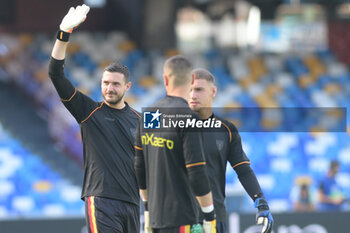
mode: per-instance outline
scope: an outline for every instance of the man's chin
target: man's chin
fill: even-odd
[[[197,106],[190,105],[189,108],[190,106],[191,110],[195,111],[199,111],[201,109],[199,108],[201,107]]]
[[[105,102],[111,105],[115,105],[120,103],[121,101],[121,99],[116,99],[118,100],[112,99],[106,99],[105,97],[104,101],[105,99]]]

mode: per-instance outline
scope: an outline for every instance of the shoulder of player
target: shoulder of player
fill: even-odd
[[[188,103],[184,98],[176,96],[168,96],[168,95],[161,100],[160,101],[163,105],[165,107],[172,107],[185,108],[189,108],[188,105]]]
[[[97,107],[102,106],[103,102],[98,102],[93,99],[88,95],[84,93],[80,90],[77,88],[75,88],[74,92],[70,98],[68,99],[61,99],[62,103],[69,102],[74,99],[76,101],[78,100],[79,102],[74,102],[74,104],[86,104],[93,108]]]
[[[129,111],[132,117],[133,116],[137,118],[137,119],[141,118],[141,113],[133,108],[129,106]]]
[[[98,102],[94,101],[94,103],[89,112],[88,116],[87,116],[80,122],[81,124],[85,122],[89,119],[90,119],[91,116],[95,114],[94,113],[103,107],[104,103],[105,102]]]
[[[173,107],[174,103],[172,101],[170,102],[168,98],[166,97],[168,96],[164,97],[160,99],[154,103],[147,107],[150,108],[160,108],[169,107]]]
[[[222,127],[226,127],[228,129],[233,133],[239,132],[238,131],[235,125],[231,122],[218,116],[214,114],[214,118],[221,121],[222,123]]]
[[[153,109],[160,108],[160,111],[172,112],[176,113],[178,112],[182,114],[192,114],[193,112],[189,107],[187,102],[183,99],[178,97],[169,96],[165,96],[165,97],[159,100],[147,108]]]

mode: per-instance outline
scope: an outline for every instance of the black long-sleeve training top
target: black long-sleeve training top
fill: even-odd
[[[150,226],[153,228],[166,228],[175,227],[183,225],[191,225],[199,222],[199,205],[195,197],[205,195],[210,191],[208,178],[206,173],[204,153],[203,149],[201,132],[191,132],[191,130],[175,128],[167,131],[157,131],[147,132],[142,129],[142,122],[140,122],[136,134],[135,146],[136,150],[136,172],[140,188],[148,190],[148,207],[150,215]],[[173,96],[167,96],[151,106],[154,108],[161,108],[164,114],[184,114],[197,115],[189,107],[185,99]]]
[[[210,118],[214,118],[222,122],[221,126],[222,130],[219,130],[207,132],[203,131],[203,142],[209,177],[211,190],[212,190],[217,221],[225,221],[226,219],[225,197],[226,175],[226,164],[229,162],[236,172],[241,183],[249,195],[253,200],[262,195],[262,191],[254,173],[250,166],[250,161],[243,150],[242,145],[241,138],[237,129],[233,124],[213,114]]]
[[[119,110],[110,107],[104,103],[96,102],[73,87],[73,86],[64,74],[64,60],[58,60],[51,58],[49,69],[49,75],[64,105],[79,123],[81,131],[83,145],[84,167],[84,179],[81,197],[96,196],[114,199],[139,205],[139,192],[135,174],[134,163],[134,153],[135,155],[134,142],[136,129],[140,114],[127,104],[124,108]]]

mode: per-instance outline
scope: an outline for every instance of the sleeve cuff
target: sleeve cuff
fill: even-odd
[[[61,60],[56,59],[51,56],[51,61],[55,64],[59,65],[63,65],[65,61],[65,59]]]

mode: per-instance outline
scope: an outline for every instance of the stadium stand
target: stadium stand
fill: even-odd
[[[37,216],[44,216],[49,217],[83,215],[83,204],[80,198],[80,186],[74,185],[70,180],[66,179],[56,172],[37,155],[24,146],[21,141],[15,138],[0,124],[0,214],[0,218],[7,218]]]

